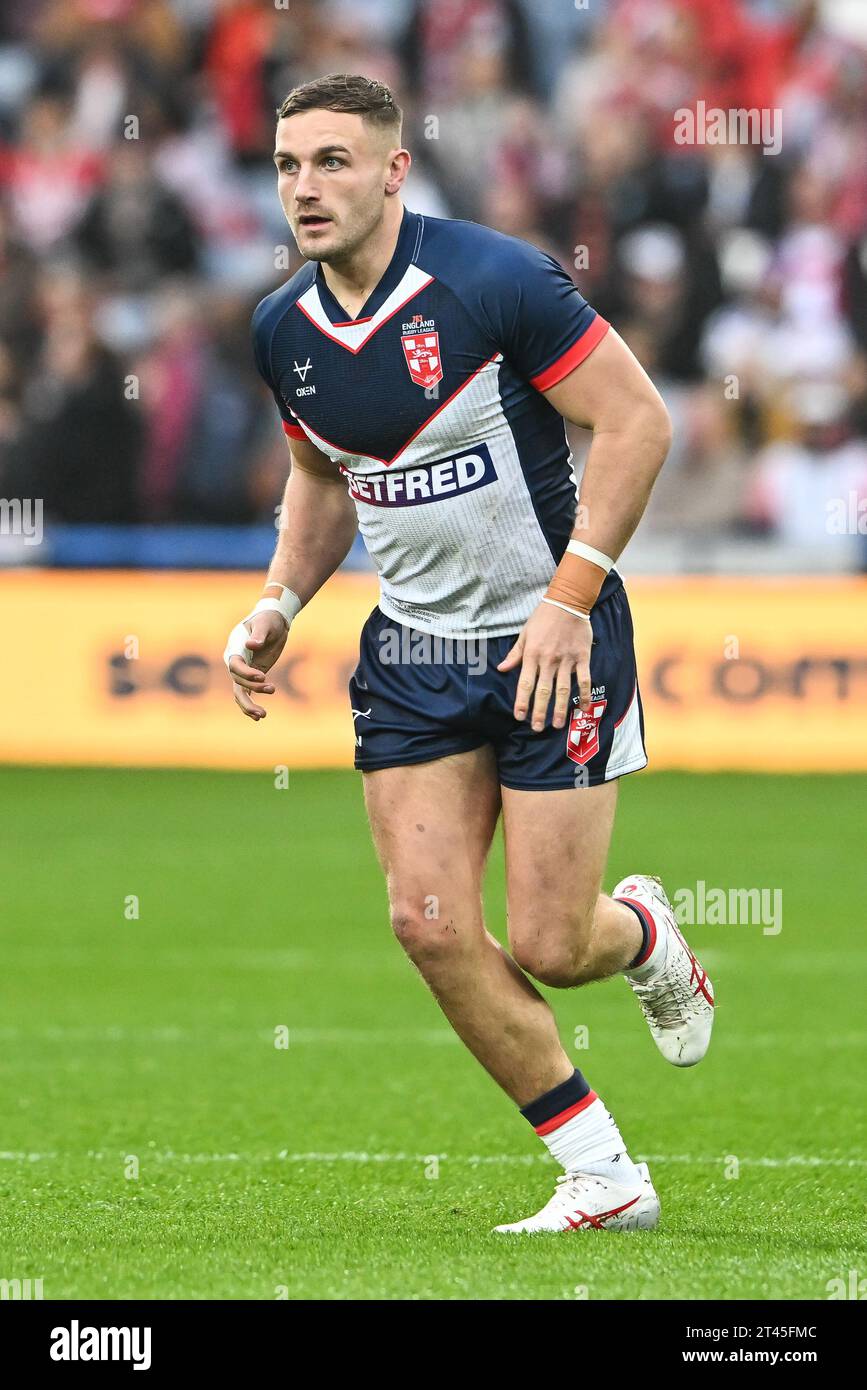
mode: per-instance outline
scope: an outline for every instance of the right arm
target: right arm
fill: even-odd
[[[342,563],[352,545],[356,530],[356,510],[335,464],[307,440],[289,440],[292,468],[284,490],[277,547],[268,572],[264,594],[276,596],[281,591],[268,585],[285,585],[305,605]],[[282,651],[289,631],[286,620],[276,611],[263,611],[246,620],[253,664],[248,664],[241,655],[232,655],[227,665],[233,680],[234,699],[245,715],[258,722],[267,712],[250,697],[274,694],[275,686],[265,678]]]

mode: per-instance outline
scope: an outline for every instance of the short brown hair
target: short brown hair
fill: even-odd
[[[402,112],[389,88],[381,82],[355,74],[329,74],[296,87],[287,96],[277,111],[278,120],[306,111],[318,109],[357,114],[370,123],[382,128],[395,127],[399,137],[402,120]]]

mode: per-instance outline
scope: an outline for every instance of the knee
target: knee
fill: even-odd
[[[540,983],[555,988],[570,988],[586,983],[595,977],[590,946],[592,919],[586,932],[582,923],[570,924],[571,930],[556,935],[549,930],[529,939],[517,942],[513,947],[513,957],[520,968]]]
[[[540,983],[555,988],[569,988],[579,985],[589,978],[588,967],[589,963],[582,961],[573,950],[553,947],[532,946],[518,948],[514,953],[514,958],[521,969]]]
[[[391,925],[396,938],[407,955],[419,969],[436,965],[454,954],[459,943],[456,926],[453,920],[447,916],[438,915],[434,917],[426,914],[424,907],[404,902],[391,905]]]

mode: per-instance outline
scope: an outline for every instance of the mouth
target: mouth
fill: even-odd
[[[330,224],[331,218],[319,214],[311,213],[306,213],[299,216],[298,223],[304,230],[313,231],[321,230]]]

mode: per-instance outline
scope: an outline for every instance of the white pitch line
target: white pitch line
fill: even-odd
[[[489,1155],[451,1155],[447,1153],[423,1155],[355,1152],[339,1153],[290,1153],[283,1151],[276,1155],[279,1160],[296,1163],[309,1162],[338,1163],[342,1162],[369,1163],[402,1162],[423,1163],[435,1157],[444,1162],[464,1163],[471,1166],[516,1164],[531,1165],[537,1162],[551,1163],[548,1153],[524,1155],[499,1154]],[[833,1166],[838,1167],[867,1167],[867,1159],[858,1158],[852,1159],[804,1155],[793,1155],[782,1157],[749,1157],[737,1158],[740,1165],[772,1168]],[[674,1163],[687,1165],[720,1166],[729,1161],[729,1156],[695,1156],[689,1155],[639,1154],[635,1156],[637,1162]]]
[[[6,1025],[0,1026],[0,1041],[41,1040],[75,1042],[194,1044],[274,1042],[274,1031],[253,1026],[248,1029],[214,1027],[203,1021],[202,1027],[170,1025],[152,1028],[106,1025],[97,1027],[50,1025],[34,1028]],[[459,1043],[457,1035],[449,1029],[440,1027],[353,1028],[349,1027],[294,1027],[288,1023],[288,1046],[371,1045],[417,1044],[427,1046],[453,1046]],[[761,1049],[815,1047],[814,1038],[781,1032],[744,1032],[721,1034],[716,1047]],[[867,1031],[854,1031],[823,1036],[822,1045],[834,1048],[862,1048],[867,1046]],[[593,1025],[600,1038],[600,1051],[631,1043],[624,1032],[610,1031],[606,1036],[603,1025]],[[569,1027],[564,1024],[563,1034],[568,1037]],[[278,1019],[276,1026],[284,1026]]]
[[[399,951],[389,955],[373,952],[342,953],[328,956],[300,948],[245,950],[210,946],[204,961],[200,951],[174,949],[159,952],[156,956],[133,950],[128,955],[111,957],[111,971],[122,972],[141,970],[144,964],[172,971],[189,968],[198,971],[230,968],[234,970],[345,973],[406,973],[406,960]],[[17,947],[13,965],[18,968],[51,967],[91,967],[104,964],[104,954],[89,946],[61,946],[48,950]]]
[[[0,1161],[21,1162],[36,1162],[49,1160],[58,1158],[60,1155],[56,1152],[1,1151],[0,1152]]]
[[[738,1155],[730,1155],[713,1157],[709,1156],[650,1154],[637,1155],[637,1161],[651,1163],[671,1163],[703,1165],[726,1165],[734,1157],[741,1166],[760,1167],[775,1169],[794,1167],[821,1167],[862,1168],[867,1167],[867,1158],[844,1158],[816,1155],[792,1155],[781,1157],[758,1156],[754,1157],[742,1157]]]
[[[550,1164],[552,1160],[547,1153],[527,1154],[469,1154],[347,1151],[343,1152],[314,1151],[292,1152],[285,1150],[263,1154],[231,1152],[223,1153],[199,1153],[179,1152],[169,1150],[146,1150],[138,1156],[143,1161],[174,1162],[190,1164],[231,1163],[255,1164],[276,1162],[362,1165],[397,1163],[425,1164],[433,1160],[470,1166],[532,1166],[538,1163]],[[638,1162],[721,1167],[735,1157],[740,1165],[773,1169],[834,1167],[859,1169],[867,1167],[867,1159],[814,1155],[764,1156],[660,1154],[636,1154]],[[129,1156],[128,1152],[89,1151],[83,1154],[57,1152],[0,1151],[0,1161],[17,1162],[40,1162],[61,1159],[88,1159],[122,1162]]]
[[[274,1043],[274,1031],[259,1027],[223,1029],[204,1024],[201,1028],[172,1026],[153,1028],[129,1028],[121,1026],[87,1027],[71,1027],[60,1025],[48,1025],[41,1028],[0,1027],[0,1040],[8,1041],[41,1039],[49,1041],[90,1042],[128,1042],[180,1044],[193,1043],[206,1044],[226,1042]],[[451,1046],[459,1043],[458,1035],[445,1028],[309,1028],[288,1026],[288,1043],[290,1050],[293,1045],[391,1045],[403,1043],[442,1046]],[[279,1021],[274,1026],[285,1026]]]

